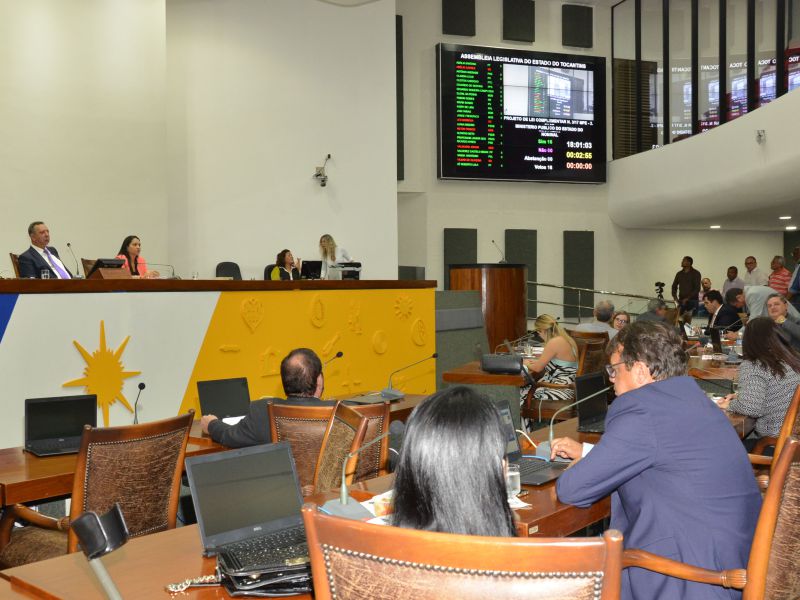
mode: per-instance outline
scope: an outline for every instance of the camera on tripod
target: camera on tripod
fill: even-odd
[[[663,300],[664,298],[664,294],[663,296],[665,284],[666,283],[657,281],[656,283],[655,281],[655,289],[657,296],[657,298]]]

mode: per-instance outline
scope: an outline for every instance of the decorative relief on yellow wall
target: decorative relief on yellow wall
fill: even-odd
[[[348,313],[348,327],[355,335],[361,335],[363,331],[361,324],[361,307],[360,303],[355,301],[350,303],[350,307]]]
[[[239,345],[231,344],[224,344],[219,346],[219,351],[223,353],[236,353],[241,351],[241,347]]]
[[[275,348],[269,347],[259,355],[259,372],[261,377],[265,377],[278,376],[280,373],[280,358]]]
[[[336,332],[335,335],[324,344],[321,351],[321,354],[324,360],[333,353],[340,338],[340,332]]]
[[[397,318],[402,320],[410,318],[413,312],[414,306],[413,300],[407,295],[401,295],[396,298],[394,305],[394,311]]]
[[[376,354],[381,355],[385,353],[388,349],[388,339],[386,333],[382,330],[376,330],[372,337],[372,346],[373,350]]]
[[[310,304],[310,321],[313,326],[317,328],[322,328],[325,323],[325,306],[319,294],[316,294]]]
[[[103,412],[104,425],[109,426],[109,406],[118,400],[132,413],[133,409],[122,392],[124,379],[139,375],[141,371],[125,371],[121,358],[130,336],[126,337],[114,352],[107,347],[104,325],[104,321],[100,321],[100,333],[99,348],[90,355],[78,341],[72,342],[85,361],[86,367],[82,378],[72,380],[63,384],[64,387],[80,387],[85,386],[87,394],[96,394],[97,402]]]
[[[341,387],[345,388],[349,392],[354,392],[361,388],[363,383],[362,379],[352,372],[351,366],[347,365],[345,369],[345,376],[340,382]]]
[[[427,342],[427,327],[421,318],[417,318],[411,325],[411,338],[413,343],[418,346],[424,346]]]
[[[241,314],[243,319],[253,334],[264,319],[264,307],[261,301],[254,297],[251,297],[244,300],[241,305]]]

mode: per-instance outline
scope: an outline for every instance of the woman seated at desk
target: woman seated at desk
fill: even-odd
[[[158,278],[160,275],[158,271],[152,271],[148,270],[146,262],[140,254],[141,250],[141,243],[139,238],[134,235],[129,235],[123,241],[122,245],[116,258],[124,260],[122,268],[130,272],[131,276],[135,278]]]
[[[578,364],[578,354],[576,341],[559,325],[555,318],[546,314],[538,316],[534,323],[534,328],[544,342],[544,348],[540,357],[534,360],[525,360],[524,363],[536,379],[541,383],[553,384],[570,387],[551,387],[537,386],[533,393],[533,402],[537,404],[541,401],[558,401],[573,402],[575,397],[574,385]],[[528,385],[520,388],[520,404],[523,406],[532,387]],[[526,426],[530,430],[532,422],[526,418]]]
[[[513,514],[508,503],[505,480],[505,464],[506,438],[500,415],[492,402],[466,387],[458,386],[434,394],[417,406],[409,419],[397,468],[395,472],[393,525],[413,529],[459,534],[516,537]]]
[[[270,274],[270,279],[275,281],[282,280],[299,280],[300,276],[301,260],[294,258],[290,250],[285,249],[277,254],[275,265]]]
[[[778,436],[789,405],[796,388],[800,383],[800,356],[789,348],[781,338],[778,327],[772,320],[766,317],[757,317],[751,320],[745,325],[742,350],[744,359],[738,373],[739,386],[736,394],[731,394],[719,402],[720,406],[734,412],[756,418],[755,432],[744,441],[746,448],[752,450],[759,438],[767,436],[774,437]]]

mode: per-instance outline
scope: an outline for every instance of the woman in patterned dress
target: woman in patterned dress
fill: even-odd
[[[534,328],[544,342],[543,352],[538,359],[524,361],[527,367],[536,379],[541,383],[550,383],[564,385],[570,385],[574,384],[578,363],[578,354],[576,342],[561,326],[552,315],[542,314],[534,321]],[[549,388],[538,385],[534,391],[532,406],[536,406],[541,401],[553,400],[569,402],[574,401],[574,388]],[[520,405],[524,403],[530,389],[529,385],[520,388]],[[529,431],[533,421],[526,419],[526,425]]]

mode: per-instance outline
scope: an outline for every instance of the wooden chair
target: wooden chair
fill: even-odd
[[[228,261],[224,261],[217,264],[215,270],[215,277],[226,277],[235,280],[242,280],[241,270],[237,263]]]
[[[323,439],[315,469],[313,484],[315,494],[339,488],[342,480],[342,466],[346,459],[345,476],[347,486],[353,482],[356,472],[356,466],[359,456],[355,455],[348,458],[349,454],[356,453],[363,443],[367,429],[367,419],[350,407],[338,401],[329,420]]]
[[[183,462],[194,411],[190,410],[187,414],[155,422],[117,427],[84,429],[74,475],[70,516],[58,520],[43,516],[24,505],[7,507],[0,522],[0,562],[8,568],[76,551],[78,542],[76,535],[69,527],[69,522],[87,511],[106,513],[116,502],[120,503],[131,537],[157,532],[175,527]],[[13,528],[17,518],[32,524],[22,528]]]
[[[316,600],[338,599],[343,600],[384,598],[426,600],[450,597],[471,600],[487,598],[521,599],[544,598],[588,598],[607,600],[619,598],[621,571],[622,536],[618,531],[608,530],[602,538],[509,538],[461,535],[388,527],[324,515],[312,504],[306,504],[302,510],[308,541]]]
[[[601,332],[594,332],[570,330],[567,333],[578,342],[578,340],[584,340],[589,343],[603,344],[603,348],[608,344],[609,340],[608,332],[603,331]]]
[[[15,275],[16,278],[20,278],[19,263],[19,259],[18,255],[13,253],[9,253],[10,258]]]
[[[757,479],[762,490],[766,489],[772,476],[776,463],[776,459],[780,454],[783,447],[789,437],[800,438],[800,386],[798,386],[789,404],[781,429],[777,438],[767,436],[763,437],[757,442],[749,456],[751,463],[757,470]],[[763,453],[766,448],[774,445],[774,456],[764,456]],[[764,467],[769,467],[768,473],[763,473]]]
[[[719,572],[701,568],[658,556],[639,549],[624,550],[623,567],[638,567],[686,580],[743,590],[742,600],[795,600],[800,597],[800,570],[797,566],[797,558],[800,551],[800,441],[792,437],[786,441],[777,460],[758,520],[746,569],[733,569]]]
[[[286,441],[290,444],[295,462],[302,491],[305,496],[313,493],[314,474],[322,443],[334,406],[303,406],[275,403],[271,401],[268,404],[271,438],[275,442]],[[387,473],[388,469],[389,439],[385,438],[381,443],[366,449],[359,459],[355,481],[359,481],[376,477]],[[365,439],[369,441],[388,430],[390,405],[387,401],[376,405],[364,405],[352,407],[367,419],[367,429]]]
[[[84,276],[87,277],[96,263],[96,259],[91,259],[81,258],[81,262],[83,270]]]

